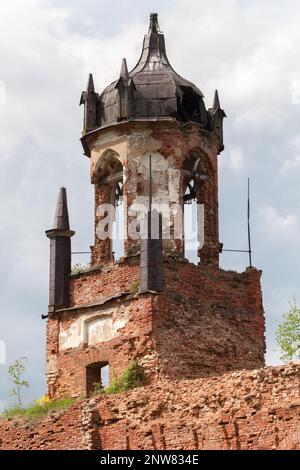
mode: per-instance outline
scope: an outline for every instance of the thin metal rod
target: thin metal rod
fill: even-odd
[[[242,250],[226,249],[222,249],[222,252],[234,252],[245,253],[249,253],[249,251],[247,250]]]
[[[249,266],[252,267],[252,259],[251,240],[250,219],[250,178],[248,178],[248,195],[247,212],[247,216],[248,240],[248,244],[249,262]]]
[[[152,156],[150,153],[149,158],[149,211],[151,214],[152,210],[152,175]]]
[[[70,253],[74,255],[75,254],[90,254],[91,252],[90,251],[88,252],[78,251],[80,252],[74,252]]]

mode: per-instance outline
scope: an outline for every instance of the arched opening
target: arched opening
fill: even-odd
[[[92,394],[109,385],[109,362],[100,362],[89,364],[86,368],[86,392],[87,396],[91,396]]]
[[[114,191],[113,198],[113,202],[115,210],[115,216],[113,224],[112,243],[112,254],[115,260],[119,260],[122,256],[123,258],[125,253],[124,242],[124,213],[123,190],[123,181],[119,180],[116,184]]]
[[[123,167],[118,154],[109,148],[101,158],[96,166],[95,171],[97,175],[97,183],[99,195],[98,199],[100,203],[110,204],[110,217],[107,217],[107,212],[103,211],[102,214],[108,218],[108,226],[107,233],[109,240],[109,252],[111,258],[117,260],[123,256],[125,252],[124,247],[124,213],[123,190]]]
[[[198,231],[197,208],[197,196],[195,190],[195,179],[190,179],[186,185],[184,197],[184,255],[186,259],[195,264],[197,263],[198,239]]]
[[[184,86],[180,86],[180,91],[177,98],[177,103],[179,118],[184,122],[195,122],[201,124],[205,127],[207,124],[207,113],[202,97],[197,93],[190,87]]]
[[[196,152],[192,152],[186,159],[184,163],[184,194],[183,198],[184,206],[184,256],[191,262],[197,264],[199,260],[199,252],[203,246],[205,241],[204,239],[205,233],[204,227],[205,209],[205,205],[207,198],[207,188],[206,183],[209,178],[209,173],[204,157],[199,156]]]

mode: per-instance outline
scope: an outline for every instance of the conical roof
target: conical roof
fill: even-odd
[[[68,207],[67,200],[66,188],[62,187],[61,189],[60,187],[57,203],[54,219],[53,225],[53,229],[58,230],[66,230],[66,231],[70,230],[69,223]]]
[[[126,63],[123,58],[120,78],[107,87],[100,96],[98,106],[99,128],[119,121],[120,92],[119,86],[121,77],[128,87],[130,104],[130,114],[128,118],[135,120],[152,120],[157,118],[172,117],[184,122],[191,121],[201,123],[206,128],[209,124],[209,116],[204,105],[202,92],[192,83],[179,75],[172,67],[167,57],[164,34],[160,31],[157,13],[151,13],[149,30],[144,38],[141,56],[137,64],[126,78],[127,68]]]

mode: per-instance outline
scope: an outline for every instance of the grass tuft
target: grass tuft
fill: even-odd
[[[26,408],[14,407],[8,409],[3,412],[2,417],[9,420],[18,417],[22,417],[30,420],[34,420],[46,416],[49,412],[53,411],[57,411],[65,409],[74,404],[75,399],[69,397],[66,397],[55,400],[52,400],[46,403],[42,404],[38,404],[34,403]]]
[[[130,292],[131,294],[135,294],[139,292],[140,286],[140,281],[138,280],[134,281],[133,281],[130,287]]]
[[[125,392],[133,389],[139,387],[143,386],[145,381],[145,377],[144,372],[137,362],[131,362],[127,368],[125,369],[120,377],[114,377],[111,384],[107,387],[103,388],[98,387],[96,383],[93,395],[104,394],[117,394]]]

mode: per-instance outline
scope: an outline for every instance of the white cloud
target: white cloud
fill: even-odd
[[[284,161],[282,166],[280,170],[283,174],[287,174],[296,170],[300,168],[300,155],[296,155],[293,159],[287,159]]]
[[[268,229],[265,233],[265,236],[269,239],[280,239],[282,243],[288,243],[291,241],[300,241],[300,228],[299,219],[296,214],[290,213],[284,214],[280,214],[278,210],[274,207],[270,206],[261,207],[259,214],[260,218],[260,222],[262,226]]]
[[[244,159],[243,152],[242,148],[238,147],[240,148],[235,148],[229,151],[229,165],[231,169],[234,173],[239,173],[243,170],[244,166]]]

